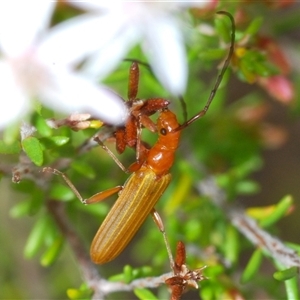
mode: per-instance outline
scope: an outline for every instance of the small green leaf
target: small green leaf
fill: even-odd
[[[224,243],[225,258],[232,264],[236,263],[238,259],[238,257],[240,245],[239,237],[236,230],[233,226],[228,226],[226,232],[226,243]]]
[[[80,290],[74,289],[68,289],[67,292],[67,296],[72,300],[89,300],[91,299],[92,291],[86,288],[87,289],[83,290],[79,289]]]
[[[153,270],[152,267],[148,266],[143,266],[143,267],[135,269],[133,269],[133,279],[137,279],[136,278],[149,276],[151,275]]]
[[[40,141],[44,147],[45,149],[49,149],[56,148],[58,145],[59,147],[65,145],[70,139],[69,137],[65,136],[54,136],[52,137],[45,137],[40,139]]]
[[[45,237],[45,233],[49,224],[49,217],[45,216],[41,216],[34,225],[30,233],[25,246],[24,253],[25,257],[28,258],[32,258],[37,252],[41,247],[44,242]]]
[[[21,151],[21,147],[19,142],[17,141],[12,142],[14,143],[8,144],[6,143],[2,140],[0,140],[0,153],[3,154],[17,154]]]
[[[238,182],[236,186],[236,189],[239,194],[245,194],[243,195],[253,194],[259,191],[260,189],[260,187],[258,183],[252,180],[243,180],[239,182]]]
[[[144,300],[158,300],[158,299],[150,290],[146,289],[136,289],[135,288],[134,293],[139,299]]]
[[[60,253],[63,247],[63,245],[64,239],[60,236],[56,238],[52,244],[43,255],[41,258],[40,262],[42,266],[47,267],[51,265],[56,259]]]
[[[278,271],[273,274],[273,276],[276,280],[281,281],[289,280],[290,279],[298,275],[298,267],[294,266],[287,269]]]
[[[74,300],[87,300],[91,299],[92,293],[93,293],[86,285],[82,285],[79,289],[68,289],[67,291],[67,295],[69,299]]]
[[[72,190],[67,186],[63,184],[57,183],[51,188],[50,193],[50,198],[53,199],[61,201],[68,201],[73,200],[75,196]]]
[[[62,146],[69,142],[70,138],[66,136],[56,136],[48,138],[57,146]]]
[[[245,34],[255,35],[259,30],[261,27],[263,22],[263,18],[262,17],[258,17],[253,20],[252,21],[249,25],[245,31]]]
[[[293,204],[293,200],[292,196],[288,195],[287,195],[277,204],[273,212],[268,216],[262,219],[259,224],[260,224],[261,227],[268,227],[272,225],[282,218],[291,208]]]
[[[250,281],[256,274],[260,267],[262,261],[263,255],[262,250],[260,249],[256,249],[258,250],[255,250],[248,263],[242,275],[241,280],[242,283],[246,283]]]
[[[32,162],[38,166],[41,166],[43,162],[43,149],[42,145],[37,138],[33,137],[27,137],[22,141],[22,145],[23,149]]]
[[[132,281],[133,279],[133,270],[131,266],[129,265],[125,265],[123,269],[124,277],[126,283],[128,283]]]
[[[275,74],[276,73],[274,69],[274,68],[270,67],[272,66],[266,62],[257,62],[259,63],[255,63],[254,66],[255,73],[262,77],[268,77]]]
[[[124,277],[124,273],[118,273],[120,274],[116,274],[109,277],[108,280],[113,282],[124,281],[125,281]]]
[[[44,118],[43,119],[40,115],[36,115],[36,119],[34,123],[37,130],[41,135],[41,136],[46,137],[50,137],[52,134],[52,130],[48,125]]]
[[[19,218],[29,214],[31,205],[31,201],[29,200],[24,200],[14,205],[10,210],[10,216],[13,218]]]

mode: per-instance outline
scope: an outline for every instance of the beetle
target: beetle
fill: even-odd
[[[235,26],[233,16],[225,11],[219,11],[218,14],[223,14],[229,17],[232,25],[231,42],[229,52],[214,86],[211,92],[206,104],[203,109],[187,121],[180,125],[177,120],[176,115],[166,107],[161,110],[156,124],[156,128],[158,135],[158,139],[152,148],[147,150],[147,154],[142,161],[137,161],[130,166],[129,170],[134,171],[123,186],[118,186],[96,194],[87,199],[83,198],[78,191],[65,174],[55,169],[47,167],[42,170],[49,171],[57,175],[61,175],[66,182],[83,204],[89,204],[98,202],[118,192],[119,196],[95,235],[90,249],[90,253],[92,261],[97,264],[104,264],[116,258],[124,249],[131,240],[145,220],[147,216],[151,213],[164,237],[166,243],[166,238],[163,225],[154,207],[168,186],[171,180],[171,175],[169,171],[174,162],[175,152],[179,145],[181,131],[206,114],[220,84],[224,74],[229,65],[232,56],[234,51],[235,31]],[[99,143],[106,151],[107,149],[97,135],[94,140]],[[173,259],[167,246],[171,264],[174,265]],[[119,166],[123,166],[113,154],[112,155]]]

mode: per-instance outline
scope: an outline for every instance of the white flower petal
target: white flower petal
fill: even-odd
[[[68,2],[74,6],[87,11],[97,11],[101,12],[101,11],[105,12],[108,10],[112,10],[118,5],[120,5],[121,0],[107,1],[101,1],[97,0],[91,1],[92,0],[86,1],[75,1],[69,0]]]
[[[219,0],[203,0],[199,1],[180,1],[175,4],[179,6],[178,7],[188,8],[188,7],[205,8],[209,8],[207,7],[217,5],[218,1]]]
[[[162,19],[158,20],[152,24],[151,28],[147,28],[146,35],[146,40],[143,46],[144,50],[150,61],[151,66],[155,74],[162,84],[174,95],[181,95],[185,92],[187,77],[187,68],[186,53],[183,45],[183,39],[178,28],[176,23],[172,21],[169,17],[168,19]]]
[[[122,24],[116,22],[110,16],[99,18],[101,17],[89,14],[86,14],[69,20],[59,24],[53,28],[51,30],[44,41],[42,41],[38,51],[38,55],[42,61],[47,61],[58,66],[65,65],[73,63],[77,63],[86,58],[86,56],[103,47],[121,30]]]
[[[37,1],[17,1],[19,2],[11,1],[0,1],[0,41],[2,50],[9,56],[15,56],[25,51],[29,46],[34,45],[35,40],[37,37],[48,24],[56,2],[50,1]]]
[[[91,82],[80,76],[67,72],[60,72],[56,77],[52,88],[47,86],[43,91],[40,97],[43,103],[53,109],[69,113],[79,112],[82,113],[90,113],[94,116],[97,117],[103,121],[113,124],[123,124],[127,117],[127,110],[122,100],[116,95],[109,90]]]
[[[0,129],[2,129],[6,126],[13,122],[18,120],[21,116],[26,114],[29,109],[29,104],[28,100],[24,94],[21,90],[19,86],[17,86],[11,69],[9,65],[2,61],[0,63],[0,80],[1,84],[0,93]]]
[[[107,76],[111,72],[115,69],[120,62],[125,56],[129,50],[139,39],[140,34],[137,29],[132,27],[132,30],[125,30],[124,32],[120,32],[116,38],[112,39],[110,43],[109,43],[89,59],[83,66],[82,70],[87,76],[91,78],[95,78],[101,80]]]

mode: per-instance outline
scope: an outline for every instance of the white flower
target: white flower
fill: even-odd
[[[216,2],[216,0],[212,0],[193,2],[186,1],[180,2],[140,1],[128,1],[116,0],[114,1],[68,1],[71,3],[87,11],[91,11],[88,17],[85,15],[81,17],[81,21],[87,23],[86,26],[89,30],[87,34],[90,38],[98,41],[99,50],[88,62],[85,66],[85,70],[89,75],[99,79],[107,75],[107,71],[115,68],[120,61],[134,45],[140,42],[144,52],[148,58],[151,66],[155,74],[165,88],[175,95],[183,94],[186,88],[187,76],[187,66],[186,55],[183,36],[182,32],[186,24],[178,18],[181,8],[194,6],[200,8]],[[95,41],[88,41],[93,43],[95,47]]]
[[[115,94],[94,83],[73,70],[78,62],[90,52],[89,45],[81,48],[82,42],[86,34],[76,24],[69,22],[64,22],[50,29],[47,28],[55,5],[55,1],[19,1],[16,5],[16,1],[0,1],[0,129],[23,117],[26,113],[30,112],[32,99],[37,99],[50,108],[67,113],[78,112],[89,112],[93,115],[97,116],[104,121],[114,123],[120,123],[125,120],[126,111],[122,102]]]

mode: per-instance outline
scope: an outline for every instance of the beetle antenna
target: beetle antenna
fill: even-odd
[[[233,17],[229,12],[223,11],[218,11],[217,14],[222,14],[228,16],[230,19],[232,28],[231,37],[231,43],[230,47],[229,52],[223,66],[219,75],[218,76],[214,86],[212,90],[205,106],[200,112],[190,119],[184,123],[173,130],[173,132],[177,131],[181,131],[183,129],[187,127],[192,123],[205,115],[209,108],[211,103],[215,96],[219,86],[228,67],[230,63],[230,61],[234,52],[235,34],[235,22]]]

